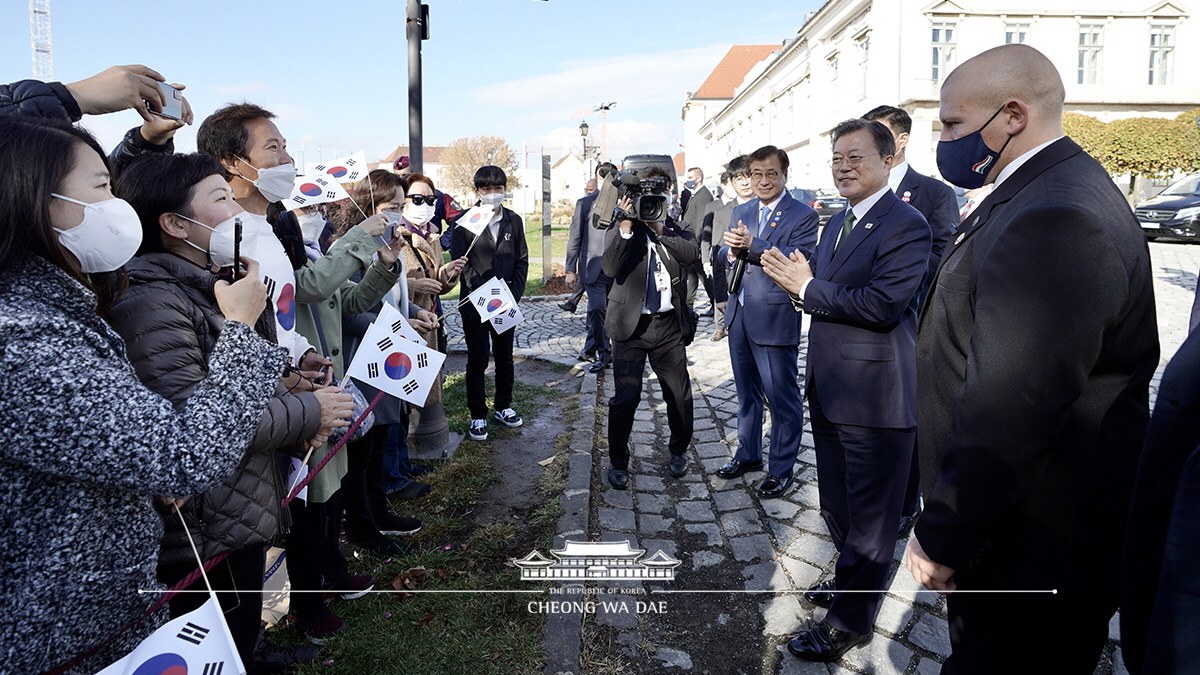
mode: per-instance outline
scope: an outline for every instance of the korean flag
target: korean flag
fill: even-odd
[[[468,300],[478,313],[482,321],[487,321],[513,307],[516,303],[506,283],[499,279],[493,277],[469,295]]]
[[[404,327],[394,319],[400,316],[399,312],[389,305],[384,305],[384,310],[368,329],[346,373],[350,377],[418,406],[424,405],[445,359],[445,355],[411,341],[411,337],[404,335]]]
[[[492,318],[491,321],[497,333],[502,333],[513,328],[525,319],[519,308],[519,304],[515,304],[507,310]]]
[[[127,656],[99,672],[99,675],[132,675],[176,673],[193,673],[197,675],[241,675],[246,672],[223,616],[218,600],[211,594],[209,600],[198,609],[168,622],[144,640]]]
[[[294,185],[292,193],[284,205],[289,209],[331,202],[349,198],[348,194],[338,181],[330,176],[320,175],[299,177]]]
[[[365,151],[360,151],[351,155],[327,162],[308,163],[305,167],[305,176],[310,177],[323,176],[334,179],[339,183],[352,183],[364,179],[369,171],[365,158]]]

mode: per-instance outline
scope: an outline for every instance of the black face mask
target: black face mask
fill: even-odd
[[[1010,135],[999,151],[992,151],[982,139],[982,131],[1005,107],[1001,106],[980,129],[966,136],[950,141],[939,141],[937,148],[937,164],[942,177],[951,183],[965,189],[973,189],[981,187],[986,183],[986,176],[1013,137]]]

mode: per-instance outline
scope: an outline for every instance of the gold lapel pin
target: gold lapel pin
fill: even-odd
[[[965,233],[960,233],[957,238],[956,237],[955,244],[956,246],[962,242],[965,237]]]

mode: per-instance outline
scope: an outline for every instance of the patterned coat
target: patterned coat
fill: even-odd
[[[49,670],[98,644],[147,609],[156,597],[137,590],[162,588],[154,576],[163,523],[151,504],[154,495],[183,496],[209,489],[232,471],[249,445],[287,359],[286,351],[259,338],[250,327],[232,321],[226,325],[209,360],[209,375],[196,389],[182,412],[141,384],[125,356],[124,342],[95,312],[95,296],[60,269],[37,256],[28,256],[0,272],[0,362],[10,382],[0,401],[0,434],[6,440],[0,452],[0,602],[6,611],[0,619],[0,673],[36,673]],[[164,608],[75,669],[91,673],[125,654],[167,617]]]

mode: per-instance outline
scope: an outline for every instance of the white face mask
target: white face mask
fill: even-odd
[[[482,205],[494,208],[501,205],[503,202],[505,197],[504,193],[490,193],[488,194],[480,194],[479,197]]]
[[[325,219],[318,213],[302,214],[298,217],[299,224],[304,238],[306,242],[316,242],[323,231],[325,227]]]
[[[81,272],[89,274],[115,271],[129,261],[137,251],[142,241],[141,222],[134,208],[126,201],[115,198],[94,203],[88,203],[52,193],[53,197],[84,206],[84,214],[82,222],[74,228],[67,230],[54,229],[59,233],[58,241],[80,261]]]
[[[262,195],[271,202],[278,202],[286,200],[291,196],[296,177],[294,165],[287,163],[260,170],[244,160],[240,160],[258,172],[258,178],[252,182]]]
[[[435,206],[431,204],[424,204],[420,205],[412,204],[406,205],[405,216],[408,220],[418,227],[423,226],[429,222],[435,214]]]
[[[207,251],[187,240],[183,242],[206,254],[217,267],[231,267],[234,263],[234,249],[236,226],[236,220],[241,219],[243,224],[240,251],[241,256],[254,258],[254,252],[259,231],[256,227],[248,227],[249,221],[244,213],[240,213],[219,223],[215,228],[180,214],[173,214],[212,231]]]

